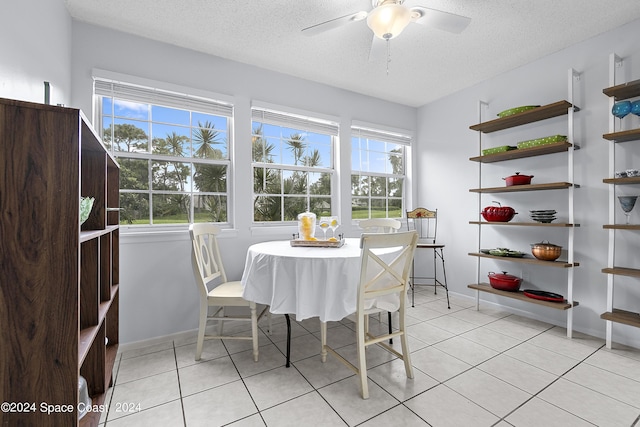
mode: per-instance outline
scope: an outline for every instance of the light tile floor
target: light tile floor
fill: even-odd
[[[367,353],[370,399],[362,401],[354,373],[329,355],[326,364],[320,361],[319,323],[316,318],[292,323],[292,367],[284,368],[286,326],[283,316],[274,316],[272,335],[267,335],[266,320],[261,325],[259,362],[253,362],[250,341],[206,341],[201,362],[194,362],[195,335],[120,354],[114,368],[115,385],[107,395],[108,412],[103,414],[100,426],[212,426],[231,425],[235,427],[271,426],[444,426],[467,427],[640,426],[640,350],[621,346],[608,351],[602,340],[577,333],[569,340],[563,328],[485,307],[477,311],[472,301],[454,297],[449,311],[441,291],[436,297],[430,287],[416,292],[416,307],[408,309],[408,329],[415,379],[407,379],[402,362],[377,346],[369,347]],[[329,324],[328,342],[350,361],[355,359],[353,322],[344,320]]]

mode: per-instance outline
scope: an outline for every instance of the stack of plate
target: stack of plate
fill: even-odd
[[[556,210],[530,210],[530,217],[535,221],[543,223],[550,223],[556,219]]]

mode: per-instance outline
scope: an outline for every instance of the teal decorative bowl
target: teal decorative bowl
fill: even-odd
[[[632,105],[630,101],[623,101],[615,103],[612,109],[612,114],[616,117],[620,118],[621,119],[630,113],[632,109]]]
[[[92,209],[93,204],[95,199],[92,197],[80,197],[80,223],[81,225],[87,220]]]

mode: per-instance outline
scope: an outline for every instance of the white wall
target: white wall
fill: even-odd
[[[403,129],[414,132],[416,127],[416,109],[388,102],[184,49],[74,21],[72,48],[72,103],[91,116],[92,104],[92,70],[96,68],[216,93],[231,97],[235,105],[234,148],[235,168],[233,172],[236,197],[234,207],[234,227],[221,242],[226,270],[231,279],[239,280],[242,274],[247,246],[260,240],[290,238],[293,228],[267,235],[251,228],[252,210],[251,195],[250,107],[252,99],[337,117],[342,125],[341,138],[346,141],[341,154],[349,155],[350,149],[348,129],[352,119]],[[191,269],[188,234],[185,230],[174,233],[132,235],[123,230],[121,239],[120,264],[121,293],[120,304],[121,340],[124,344],[197,328],[198,297]],[[349,162],[340,165],[342,192],[350,192]],[[342,218],[350,217],[350,200],[343,200],[340,209]],[[342,230],[356,233],[347,223]]]
[[[479,210],[497,200],[515,208],[519,213],[516,219],[527,220],[529,209],[557,209],[566,220],[568,212],[563,190],[510,195],[492,194],[483,197],[479,206],[477,196],[467,190],[478,187],[478,164],[467,159],[479,155],[478,133],[468,127],[479,122],[479,99],[490,104],[483,112],[482,121],[492,120],[498,112],[519,105],[544,105],[568,98],[568,69],[573,68],[583,73],[578,83],[576,103],[582,110],[575,115],[577,132],[576,141],[582,148],[575,152],[575,181],[582,187],[575,190],[575,218],[582,226],[576,229],[576,245],[575,258],[581,265],[575,269],[574,299],[581,303],[574,311],[574,329],[603,338],[606,323],[598,317],[606,308],[606,275],[599,271],[607,264],[608,232],[601,227],[608,222],[608,185],[601,182],[608,177],[608,144],[601,135],[608,132],[609,102],[601,90],[609,86],[609,56],[613,51],[625,59],[625,69],[619,71],[618,83],[640,79],[640,52],[637,42],[640,31],[640,20],[589,40],[420,108],[418,114],[418,161],[419,204],[440,209],[439,237],[447,244],[447,264],[454,267],[449,269],[449,283],[453,292],[475,297],[475,292],[467,288],[468,283],[477,283],[476,259],[467,255],[478,250],[477,227],[468,223],[478,219]],[[502,178],[517,171],[534,176],[533,183],[566,181],[566,154],[556,154],[483,166],[483,186],[503,186]],[[548,240],[566,247],[568,231],[547,229],[519,230],[512,227],[486,227],[482,228],[483,247],[503,246],[528,252],[530,243]],[[506,271],[526,278],[523,287],[535,287],[566,295],[566,271],[505,262],[497,263],[482,261],[480,270],[481,280],[486,282],[487,271]],[[518,141],[567,132],[566,116],[519,128],[483,135],[483,148],[502,145],[514,145]],[[481,293],[480,298],[509,306],[530,316],[566,326],[566,313]],[[616,278],[616,302],[619,307],[636,311],[640,311],[640,296],[637,279]],[[617,261],[637,264],[639,245],[636,231],[618,235]],[[614,323],[614,341],[640,347],[640,329]],[[616,170],[640,166],[640,150],[631,143],[619,144],[628,155],[622,156]],[[640,117],[625,117],[626,126],[640,127]],[[624,194],[638,194],[638,187],[632,188],[618,188]],[[640,212],[635,210],[633,220],[640,223]],[[619,222],[623,221],[620,208],[616,207]]]
[[[3,1],[0,14],[0,37],[2,44],[0,63],[0,97],[44,103],[44,81],[50,82],[50,104],[68,104],[70,91],[71,39],[71,19],[65,8],[63,0],[44,1],[38,0]]]
[[[477,164],[466,159],[477,154],[477,135],[467,127],[478,122],[477,103],[480,99],[491,103],[486,113],[492,115],[509,107],[533,103],[544,104],[566,98],[568,67],[582,71],[578,136],[582,149],[576,152],[576,181],[583,187],[576,191],[577,220],[583,225],[577,231],[576,259],[582,263],[576,272],[575,299],[581,302],[575,313],[574,329],[603,337],[605,323],[598,318],[605,308],[606,276],[599,271],[606,263],[607,233],[600,227],[607,222],[607,186],[601,183],[606,174],[607,145],[600,136],[607,131],[608,103],[601,90],[608,85],[608,56],[613,51],[626,58],[627,68],[620,81],[640,78],[640,54],[636,43],[640,20],[433,103],[417,110],[275,73],[81,23],[71,22],[62,1],[25,0],[6,4],[0,17],[0,34],[3,40],[3,56],[0,62],[0,96],[37,102],[44,101],[43,81],[51,82],[51,102],[82,108],[91,117],[91,75],[93,67],[232,96],[236,106],[235,141],[248,141],[250,129],[249,107],[252,99],[333,115],[346,124],[353,119],[417,131],[419,154],[416,158],[419,205],[436,207],[442,212],[439,235],[446,244],[449,281],[453,292],[472,297],[473,293],[465,286],[476,281],[476,260],[465,254],[477,248],[476,229],[467,222],[476,218],[479,203],[467,189],[477,187]],[[122,342],[132,342],[196,328],[197,297],[189,263],[189,245],[186,231],[160,234],[123,235],[121,254],[121,336]],[[259,235],[250,229],[251,202],[238,198],[235,205],[235,229],[227,234],[224,256],[231,278],[240,278],[247,246],[255,241],[289,237],[285,234]],[[518,170],[536,175],[541,181],[562,175],[562,155],[537,158],[498,166],[489,173],[497,180]],[[534,131],[505,131],[484,141],[490,145],[501,145],[528,138],[527,133],[562,134],[563,121],[554,119]],[[505,304],[528,315],[563,324],[565,314],[527,304],[519,304],[482,294],[482,298]],[[488,238],[523,244],[544,239],[561,241],[565,236],[501,230]],[[617,295],[624,305],[637,312],[640,306],[637,279],[621,280]],[[531,195],[505,199],[525,215],[531,203],[561,205],[557,196]],[[557,279],[557,273],[534,268],[508,267],[515,274],[524,273],[528,282],[544,287],[547,279]],[[640,347],[640,330],[615,324],[614,340]],[[250,194],[248,160],[234,171],[237,194]],[[638,239],[621,239],[627,254],[638,254]],[[238,159],[250,157],[248,145],[237,143],[234,155]],[[639,166],[637,153],[624,160],[630,165]],[[344,218],[349,213],[348,203],[339,208]],[[562,294],[560,285],[550,285]],[[483,275],[489,266],[483,263]]]

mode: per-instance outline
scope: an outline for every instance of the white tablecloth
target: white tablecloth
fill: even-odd
[[[244,288],[243,295],[245,299],[270,306],[270,312],[277,314],[295,314],[297,321],[313,317],[319,317],[321,321],[339,321],[355,311],[357,298],[357,287],[360,271],[360,240],[356,238],[347,238],[342,248],[291,247],[289,241],[273,241],[254,244],[248,249],[244,272],[241,281]]]

